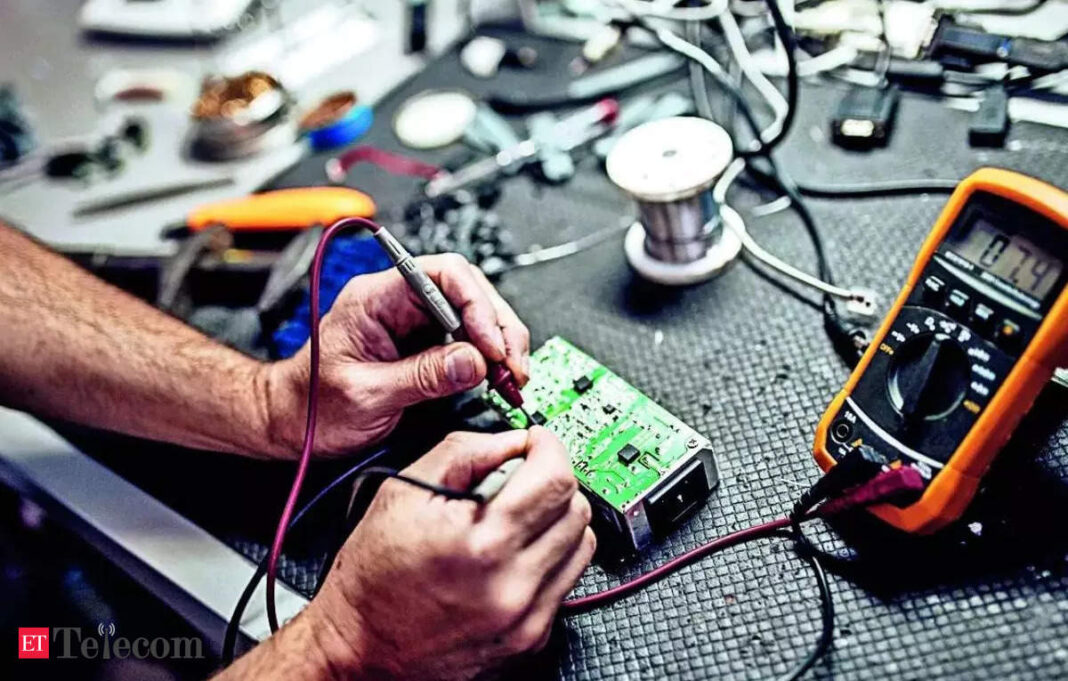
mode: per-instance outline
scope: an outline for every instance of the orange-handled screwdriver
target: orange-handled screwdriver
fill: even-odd
[[[344,217],[373,217],[376,209],[374,202],[368,195],[357,190],[345,187],[310,187],[270,191],[239,198],[210,203],[199,207],[190,213],[185,220],[185,225],[189,230],[197,232],[215,225],[223,225],[228,231],[292,231],[318,225],[329,225]]]

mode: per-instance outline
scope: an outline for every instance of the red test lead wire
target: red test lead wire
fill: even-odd
[[[340,219],[330,226],[321,237],[312,262],[310,277],[310,369],[306,429],[298,466],[289,495],[278,523],[269,555],[266,574],[266,606],[269,624],[272,633],[279,629],[275,603],[275,589],[278,561],[280,557],[287,529],[294,511],[307,471],[314,445],[319,397],[319,323],[320,319],[319,304],[320,281],[327,245],[338,232],[354,226],[361,226],[373,231],[379,226],[371,220],[355,217]]]
[[[691,550],[644,574],[631,580],[597,593],[567,600],[562,604],[561,611],[564,615],[576,614],[600,607],[630,595],[650,585],[699,560],[736,545],[760,538],[764,538],[791,527],[791,521],[788,516],[730,533]],[[922,476],[910,465],[881,473],[865,483],[837,498],[829,500],[803,519],[807,520],[833,515],[852,509],[884,502],[904,494],[917,494],[922,492],[925,486]]]

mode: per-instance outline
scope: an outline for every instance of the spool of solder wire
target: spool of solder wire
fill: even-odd
[[[717,205],[710,190],[734,157],[730,135],[720,126],[703,118],[673,117],[643,124],[625,134],[607,157],[607,172],[611,181],[636,201],[640,219],[628,230],[624,250],[631,265],[645,278],[668,285],[684,285],[706,280],[721,272],[740,253],[741,243],[733,230],[724,229],[723,220],[745,229],[740,217],[728,207]]]

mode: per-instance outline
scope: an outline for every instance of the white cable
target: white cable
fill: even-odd
[[[806,60],[798,63],[798,76],[802,78],[812,76],[852,64],[856,59],[858,55],[857,49],[848,45],[840,45],[828,51]]]
[[[525,267],[571,256],[588,249],[616,235],[625,232],[634,223],[634,218],[628,218],[620,221],[618,226],[607,227],[590,234],[568,242],[545,248],[516,255],[513,261],[515,267]]]
[[[736,20],[730,12],[724,12],[718,17],[732,53],[745,75],[757,91],[767,102],[775,117],[772,123],[762,131],[761,138],[766,142],[778,135],[785,120],[789,107],[785,98],[779,90],[770,82],[757,65],[750,52]]]
[[[874,305],[870,292],[844,288],[827,283],[781,260],[760,246],[745,229],[740,227],[724,219],[721,223],[732,231],[740,240],[744,249],[758,260],[782,274],[812,288],[834,297],[861,304],[866,307]],[[713,189],[713,198],[719,205],[725,205],[727,191],[745,167],[745,160],[738,158],[733,161],[724,172]]]
[[[665,8],[658,3],[644,2],[637,0],[609,0],[609,2],[623,9],[629,13],[638,16],[680,21],[706,21],[716,18],[727,10],[729,4],[728,0],[710,0],[706,6],[700,7]]]

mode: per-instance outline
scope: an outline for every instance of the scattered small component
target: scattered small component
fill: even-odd
[[[593,383],[589,376],[584,375],[575,380],[573,386],[576,392],[582,394],[588,391],[592,387]]]
[[[443,174],[427,183],[425,190],[426,196],[432,198],[478,183],[487,181],[503,172],[512,172],[537,157],[543,140],[551,136],[558,150],[569,151],[606,133],[612,128],[619,110],[619,103],[613,99],[605,99],[590,107],[582,109],[558,121],[544,137],[527,139],[494,155],[471,163],[451,173]]]
[[[393,120],[393,130],[397,137],[404,145],[414,149],[431,149],[446,146],[459,140],[475,117],[477,107],[473,97],[459,90],[427,90],[413,96],[400,105]]]
[[[86,180],[99,171],[111,175],[122,169],[128,149],[141,154],[148,146],[148,132],[146,123],[141,118],[127,118],[121,124],[116,132],[105,136],[93,147],[61,150],[50,155],[44,164],[43,171],[46,176],[52,178],[72,178]]]
[[[848,91],[839,104],[831,124],[831,131],[834,142],[843,148],[864,149],[885,146],[888,142],[896,114],[897,105],[899,100],[899,92],[895,87],[875,88],[855,86]]]
[[[529,69],[534,67],[537,63],[539,59],[539,53],[535,48],[528,46],[521,46],[517,48],[509,47],[502,61],[502,65],[507,66],[512,66]]]
[[[513,266],[515,257],[511,234],[503,229],[498,214],[491,210],[499,197],[499,190],[493,185],[484,185],[470,190],[463,190],[431,200],[416,201],[408,205],[404,212],[403,222],[391,226],[391,230],[414,255],[424,255],[448,252],[459,253],[476,265],[489,277],[497,277]]]
[[[1002,86],[994,86],[987,89],[978,109],[969,123],[969,144],[974,147],[1000,147],[1004,146],[1010,125],[1008,110],[1009,98],[1006,89]]]
[[[530,414],[530,419],[534,424],[539,425],[544,425],[547,419],[544,414],[539,411],[535,411]]]
[[[628,465],[637,460],[641,453],[633,444],[626,444],[618,453],[618,457],[623,463]]]
[[[586,40],[582,49],[582,55],[586,62],[593,64],[599,62],[619,46],[622,38],[622,32],[614,25],[605,25]]]
[[[486,154],[493,154],[518,144],[521,140],[509,122],[487,105],[479,103],[473,119],[464,132],[464,142]]]
[[[550,112],[537,112],[529,117],[527,123],[531,139],[536,140],[538,149],[538,161],[535,166],[541,177],[548,182],[556,184],[564,182],[574,176],[575,170],[575,164],[568,150],[559,147],[557,143],[558,137],[554,132],[557,121],[556,117]]]
[[[298,124],[298,130],[303,134],[307,135],[313,149],[324,150],[348,145],[365,134],[371,127],[374,117],[371,107],[360,105],[354,91],[342,91],[329,96],[303,115]]]
[[[34,146],[34,139],[30,126],[23,113],[12,86],[0,86],[0,167],[17,161],[26,155]]]
[[[502,61],[507,53],[507,46],[505,42],[499,39],[486,36],[478,36],[469,41],[462,49],[460,53],[460,60],[465,69],[475,77],[486,79],[496,76]]]

